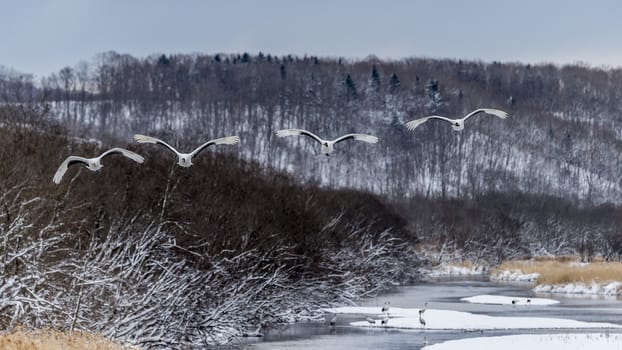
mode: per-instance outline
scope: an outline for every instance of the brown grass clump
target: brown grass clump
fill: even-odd
[[[509,271],[519,270],[524,273],[540,273],[537,283],[541,284],[554,284],[575,283],[579,282],[588,283],[603,283],[611,281],[622,281],[622,263],[618,262],[606,262],[600,261],[587,264],[583,264],[574,259],[564,257],[561,259],[550,259],[522,260],[510,261],[502,263],[497,269],[498,271],[511,270]]]
[[[532,260],[539,262],[549,262],[554,261],[562,263],[567,262],[576,262],[578,259],[578,257],[574,255],[560,255],[558,256],[551,257],[545,256],[541,256],[533,257]]]
[[[140,350],[136,347],[125,346],[107,339],[101,336],[88,333],[78,332],[67,332],[67,333],[50,330],[45,330],[27,331],[17,330],[10,333],[0,333],[0,349],[5,350]]]

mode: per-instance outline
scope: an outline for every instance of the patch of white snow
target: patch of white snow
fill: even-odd
[[[516,297],[511,296],[489,295],[476,295],[478,296],[466,297],[461,299],[461,301],[465,301],[471,303],[482,304],[511,305],[526,306],[533,305],[542,306],[558,304],[560,302],[552,299],[542,298],[538,298]]]
[[[606,328],[622,328],[622,325],[607,323],[585,322],[567,319],[534,317],[500,317],[449,310],[427,309],[423,316],[426,322],[425,330],[497,330],[520,329],[583,329]],[[363,327],[394,328],[401,329],[424,329],[419,320],[419,308],[407,308],[391,307],[389,313],[389,321],[387,325],[381,325],[381,320],[386,316],[381,311],[381,307],[340,307],[325,309],[324,312],[340,314],[354,314],[371,315],[372,319],[376,320],[375,324],[371,324],[367,321],[358,321],[350,323],[352,326]]]

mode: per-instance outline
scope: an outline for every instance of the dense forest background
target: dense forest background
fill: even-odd
[[[128,139],[135,132],[155,134],[188,149],[206,139],[228,134],[239,134],[242,140],[240,153],[243,157],[327,186],[361,189],[392,198],[422,196],[428,198],[470,198],[486,192],[516,192],[555,196],[580,204],[621,203],[620,160],[622,117],[622,70],[600,69],[581,66],[529,65],[514,63],[490,63],[416,58],[384,62],[372,57],[358,61],[330,58],[260,55],[157,55],[143,59],[108,51],[92,62],[83,62],[41,79],[40,84],[26,75],[5,74],[0,81],[1,98],[7,102],[29,102],[48,103],[51,114],[66,125],[75,136],[103,139]],[[333,159],[320,159],[314,144],[303,138],[277,139],[273,131],[291,127],[306,128],[328,138],[352,131],[376,134],[382,141],[379,145],[354,144],[340,147]],[[426,123],[412,135],[401,126],[403,122],[431,114],[461,116],[478,107],[493,107],[508,111],[511,116],[507,121],[487,116],[470,119],[464,132],[455,132],[442,123]]]
[[[243,139],[235,154],[264,166],[289,173],[300,181],[330,188],[348,188],[373,193],[398,206],[409,221],[412,235],[428,237],[432,243],[481,252],[480,240],[508,250],[497,255],[574,253],[578,251],[597,252],[614,259],[622,253],[622,241],[616,228],[622,196],[621,158],[622,114],[622,70],[573,65],[563,66],[415,58],[385,61],[372,57],[354,61],[337,58],[236,54],[154,55],[143,59],[108,51],[90,62],[82,62],[35,81],[34,77],[5,70],[0,73],[0,96],[5,103],[28,103],[44,106],[46,116],[60,122],[71,136],[111,143],[128,141],[133,133],[155,134],[186,150],[208,139],[236,133]],[[380,144],[342,143],[330,158],[318,156],[317,145],[303,137],[279,139],[273,133],[280,128],[305,128],[327,138],[350,132],[371,133],[381,138]],[[432,114],[461,116],[478,107],[500,108],[511,114],[505,121],[489,115],[470,119],[462,132],[456,132],[443,123],[428,122],[411,134],[402,125],[405,121]],[[449,207],[424,217],[417,214],[423,202],[426,208]],[[497,210],[509,219],[495,220]],[[480,218],[499,222],[485,224]],[[587,211],[585,216],[572,211]],[[481,214],[466,213],[475,209]]]
[[[619,175],[622,126],[622,69],[413,58],[388,62],[373,57],[352,61],[336,58],[259,55],[157,55],[141,58],[110,52],[42,78],[0,68],[0,189],[0,223],[2,268],[0,323],[9,328],[19,323],[35,327],[57,326],[88,330],[155,348],[175,348],[187,343],[223,344],[259,324],[275,324],[316,317],[319,306],[348,303],[377,292],[391,284],[420,276],[421,270],[454,258],[488,265],[519,257],[579,254],[587,261],[597,254],[611,261],[622,257],[622,179]],[[110,146],[129,147],[147,158],[143,166],[107,157],[99,174],[72,167],[59,187],[50,182],[56,168],[70,154],[93,156]],[[237,134],[242,138],[239,146],[217,147],[201,154],[190,169],[177,168],[173,155],[155,146],[132,143],[133,133],[151,134],[188,151],[208,139]],[[355,142],[339,144],[331,157],[319,156],[317,145],[304,137],[279,139],[273,132],[281,128],[304,128],[330,139],[349,132],[373,133],[382,140],[376,145]],[[470,119],[462,132],[454,132],[446,123],[427,122],[411,134],[402,123],[431,114],[460,116],[480,107],[500,108],[511,114],[505,121],[490,115]]]

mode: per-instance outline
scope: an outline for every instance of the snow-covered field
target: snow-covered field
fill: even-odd
[[[534,317],[497,317],[466,312],[432,309],[427,309],[423,316],[426,322],[425,330],[480,330],[555,329],[583,329],[606,328],[622,328],[622,325],[607,323],[585,322],[566,319]],[[373,325],[366,321],[357,321],[349,324],[358,327],[381,327],[403,329],[424,329],[419,320],[419,308],[405,308],[391,307],[389,311],[390,318],[387,325],[381,325],[381,320],[385,317],[380,307],[341,307],[325,309],[326,313],[345,314],[358,314],[369,315],[376,321]]]
[[[587,350],[591,349],[604,350],[622,350],[622,334],[611,334],[606,333],[566,334],[535,334],[469,338],[465,339],[447,341],[442,343],[427,346],[423,349],[430,350],[471,350],[492,349],[515,350],[548,350],[553,349],[576,350]]]
[[[471,303],[482,304],[509,305],[513,305],[526,306],[533,305],[542,306],[558,304],[560,302],[552,299],[542,298],[536,298],[514,297],[510,296],[490,295],[479,295],[475,296],[462,298],[459,300]]]

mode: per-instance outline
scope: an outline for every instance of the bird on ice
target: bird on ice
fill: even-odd
[[[388,301],[386,301],[383,305],[381,309],[381,312],[385,313],[389,312],[390,306],[390,302]]]
[[[159,139],[152,137],[139,134],[134,135],[134,140],[139,143],[146,143],[157,144],[161,145],[165,147],[177,155],[178,159],[178,165],[182,167],[189,167],[193,165],[192,160],[193,158],[206,148],[213,145],[225,144],[232,145],[238,144],[240,140],[238,136],[230,136],[211,140],[201,145],[191,152],[189,153],[181,153],[173,147],[167,143]]]
[[[103,167],[101,160],[105,157],[112,154],[121,154],[126,157],[131,159],[138,163],[143,163],[144,159],[142,156],[128,150],[121,148],[113,148],[94,158],[86,158],[78,156],[69,156],[60,165],[53,178],[53,182],[56,184],[60,183],[69,166],[76,164],[81,164],[91,171],[98,171]]]
[[[278,130],[275,134],[279,137],[283,137],[301,135],[307,136],[311,138],[321,144],[321,152],[327,156],[329,156],[334,150],[334,145],[340,142],[352,139],[353,140],[361,141],[373,144],[378,142],[379,139],[375,136],[364,134],[353,133],[344,135],[336,139],[332,140],[325,140],[310,132],[306,130],[300,129],[284,129],[282,130]]]
[[[452,127],[455,131],[459,131],[464,129],[464,124],[466,120],[480,113],[489,114],[496,116],[502,119],[508,118],[508,113],[500,110],[487,108],[480,108],[482,109],[477,109],[462,118],[458,119],[452,119],[445,117],[435,115],[417,119],[413,120],[404,124],[409,131],[413,131],[420,125],[431,119],[438,119],[450,123]]]
[[[425,310],[419,310],[419,321],[423,328],[425,328],[426,324],[426,322],[424,318],[423,319],[423,315],[425,311]]]

